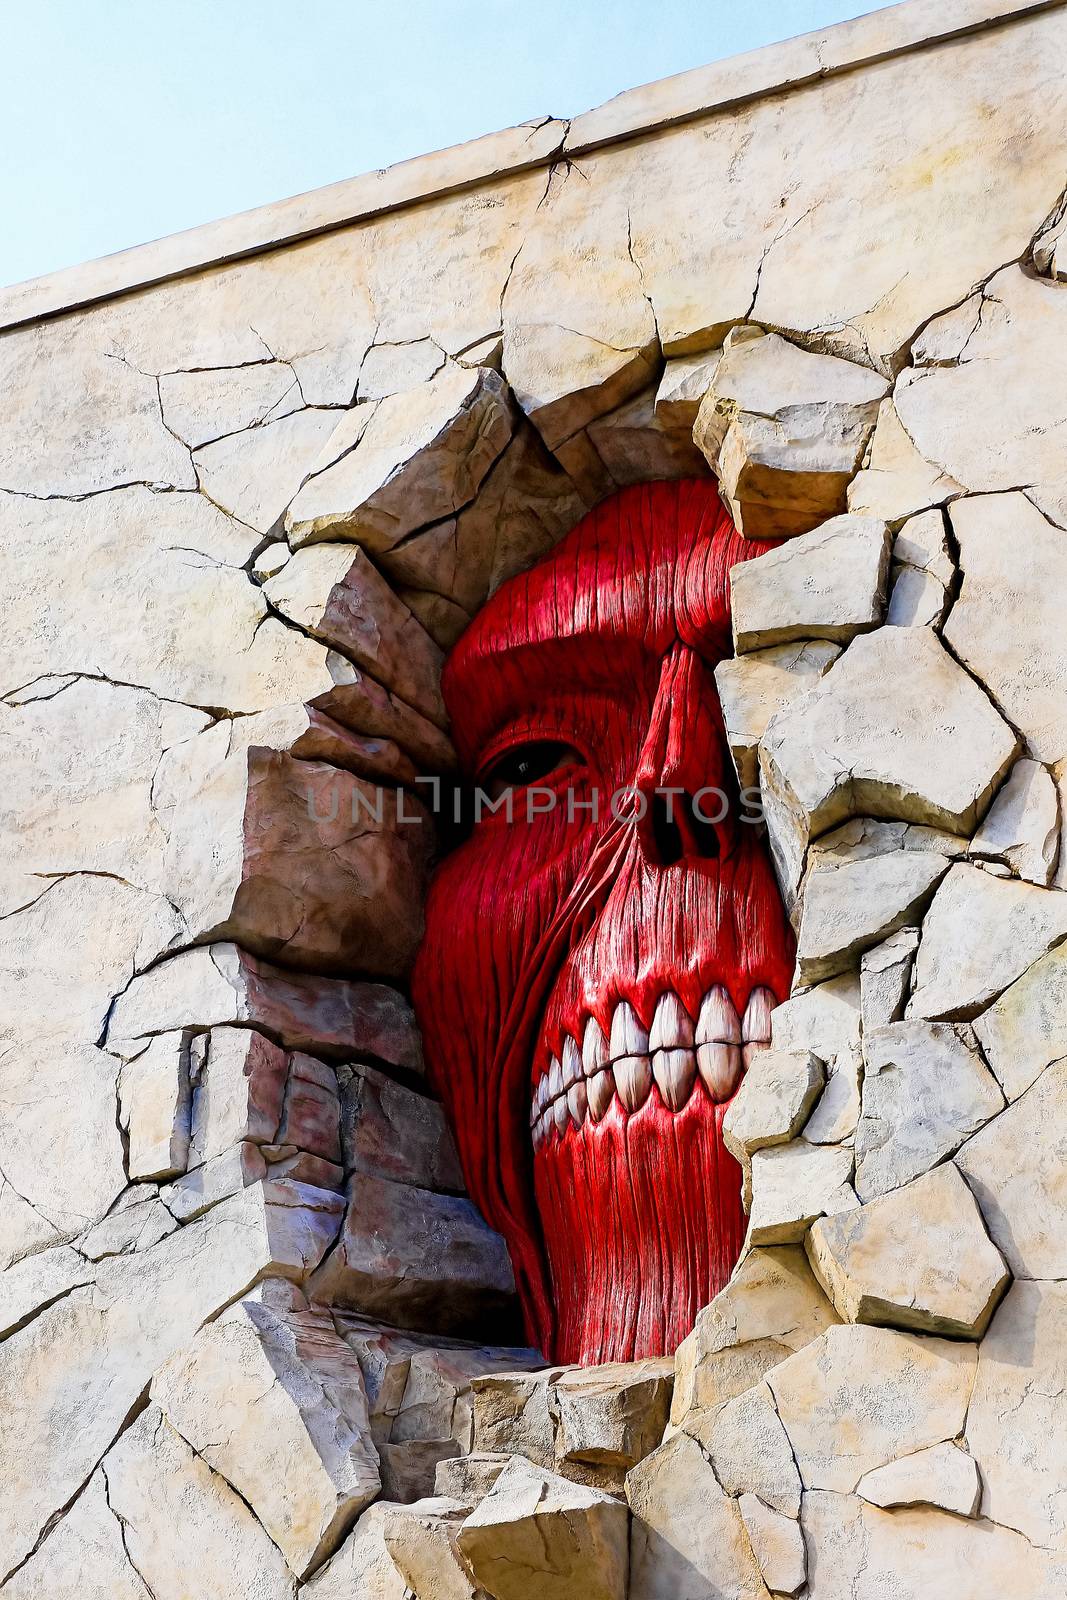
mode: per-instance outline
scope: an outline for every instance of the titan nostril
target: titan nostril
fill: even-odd
[[[655,792],[650,796],[646,829],[652,845],[651,855],[658,864],[666,866],[675,864],[684,857],[714,859],[720,856],[720,841],[717,825],[703,815],[694,798],[688,791],[675,790],[668,793]]]

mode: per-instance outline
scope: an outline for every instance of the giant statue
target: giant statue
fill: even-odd
[[[536,567],[501,586],[461,639],[445,668],[444,691],[465,776],[475,786],[472,827],[436,870],[413,988],[431,1071],[452,1123],[471,1196],[509,1244],[529,1335],[552,1361],[595,1363],[671,1352],[731,1273],[744,1239],[741,1170],[723,1145],[721,1121],[754,1052],[768,1044],[770,1008],[788,995],[794,946],[752,798],[738,793],[712,670],[731,650],[728,577],[733,566],[769,548],[739,537],[709,480],[630,487],[600,506]]]

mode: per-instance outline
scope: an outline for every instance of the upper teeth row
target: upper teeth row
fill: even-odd
[[[654,1082],[665,1105],[673,1112],[684,1108],[699,1076],[711,1098],[718,1102],[730,1099],[753,1052],[770,1043],[770,1015],[776,999],[768,988],[755,988],[741,1020],[725,989],[717,984],[705,996],[695,1023],[676,994],[667,990],[657,1004],[650,1029],[646,1032],[631,1004],[623,999],[615,1007],[608,1040],[593,1016],[586,1020],[581,1046],[569,1035],[564,1035],[560,1059],[554,1055],[534,1094],[531,1115],[534,1149],[539,1149],[554,1128],[561,1136],[571,1121],[580,1128],[588,1118],[599,1123],[617,1094],[624,1111],[635,1112],[648,1100]]]

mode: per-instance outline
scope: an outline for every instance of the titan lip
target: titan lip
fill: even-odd
[[[616,1097],[627,1114],[640,1110],[656,1085],[664,1105],[673,1113],[684,1109],[699,1078],[711,1100],[720,1103],[732,1097],[755,1051],[767,1048],[771,1038],[770,1017],[776,1001],[769,988],[755,987],[741,1018],[724,987],[716,984],[705,994],[695,1021],[674,991],[666,990],[657,1002],[650,1029],[646,1031],[630,1002],[621,999],[614,1009],[608,1039],[594,1017],[587,1018],[580,1040],[565,1034],[559,1058],[553,1056],[534,1093],[531,1110],[531,1128],[535,1152],[545,1144],[554,1130],[561,1138],[569,1127],[601,1122]]]

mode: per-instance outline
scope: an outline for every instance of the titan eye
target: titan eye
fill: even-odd
[[[579,762],[582,757],[570,746],[563,741],[543,740],[529,742],[510,750],[494,764],[484,781],[484,789],[495,800],[508,789],[521,788],[537,782]]]

